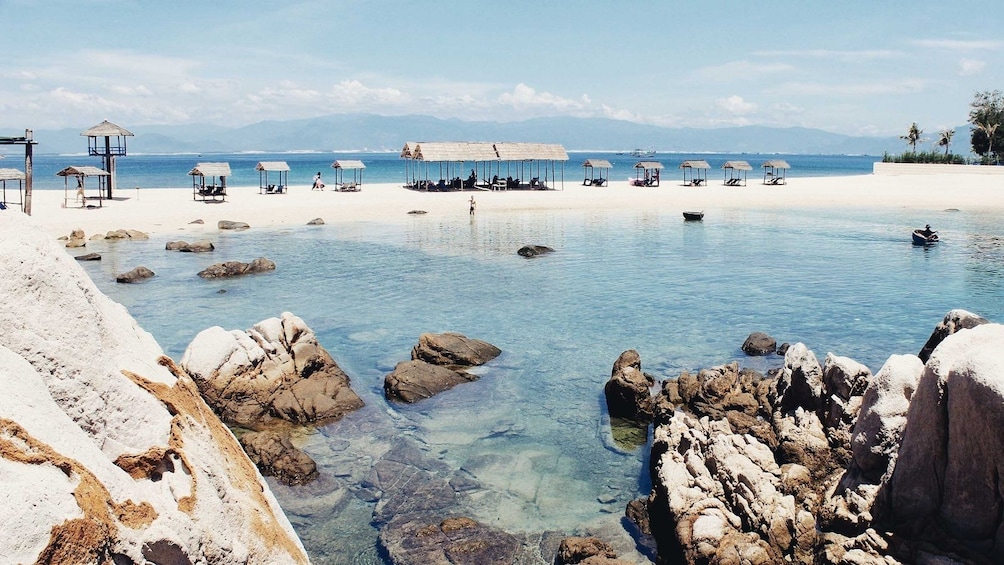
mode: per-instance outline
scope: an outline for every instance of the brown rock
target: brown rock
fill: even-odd
[[[196,382],[205,400],[225,422],[257,429],[276,419],[302,424],[335,420],[364,405],[362,400],[350,389],[348,377],[318,342],[312,330],[299,317],[287,312],[280,318],[265,319],[246,332],[227,331],[217,326],[200,332],[185,351],[181,364]]]
[[[413,348],[411,356],[413,360],[421,360],[435,365],[467,367],[481,365],[495,358],[501,353],[500,349],[486,342],[468,337],[451,331],[439,334],[424,333],[419,338],[418,344]]]
[[[198,276],[202,278],[224,278],[266,272],[276,269],[275,263],[264,257],[253,260],[250,264],[237,261],[231,261],[214,264],[199,272]]]
[[[578,564],[590,557],[597,556],[607,558],[615,558],[616,554],[610,545],[594,537],[567,537],[561,541],[558,552],[557,561],[558,565],[563,565]]]
[[[934,349],[948,336],[962,329],[967,329],[988,323],[988,320],[970,312],[959,309],[949,311],[942,321],[936,327],[918,355],[922,362],[926,363]]]
[[[289,485],[304,485],[318,476],[316,464],[306,453],[292,445],[288,438],[271,431],[261,431],[259,432],[247,432],[240,436],[239,440],[249,457],[258,467],[264,475],[270,475]]]
[[[776,349],[776,340],[767,334],[760,332],[753,332],[747,338],[742,345],[742,350],[749,355],[754,356],[761,356],[774,353]]]
[[[459,384],[477,380],[477,376],[464,372],[460,372],[420,360],[399,362],[394,370],[385,376],[384,387],[385,395],[389,399],[412,403],[435,395]]]
[[[154,272],[143,266],[138,266],[133,269],[125,273],[119,274],[116,278],[116,282],[121,283],[136,283],[154,276]]]
[[[611,417],[628,419],[633,421],[646,423],[652,421],[654,408],[650,389],[654,384],[654,379],[642,373],[640,357],[636,350],[627,350],[620,355],[614,364],[611,376],[604,388],[608,410]]]

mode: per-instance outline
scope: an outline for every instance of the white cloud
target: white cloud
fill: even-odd
[[[899,79],[888,82],[860,83],[832,83],[802,82],[792,81],[778,84],[771,92],[800,95],[839,97],[861,97],[902,93],[916,93],[924,90],[926,83],[919,79]]]
[[[960,50],[964,51],[997,50],[1004,49],[1004,41],[998,40],[962,40],[940,39],[932,39],[928,40],[918,40],[913,42],[913,44],[922,47],[944,50]]]
[[[727,98],[715,100],[715,106],[720,109],[730,114],[738,116],[749,114],[757,111],[757,104],[748,102],[738,95],[734,95]]]
[[[396,104],[407,98],[405,94],[396,88],[371,88],[356,80],[343,80],[331,88],[326,96],[335,102],[353,108],[358,107],[367,108],[387,104]]]
[[[758,51],[753,53],[756,57],[801,57],[856,62],[867,60],[892,59],[902,57],[904,52],[893,50],[837,50],[808,49],[804,50],[792,50]]]
[[[128,96],[133,96],[148,97],[153,95],[153,93],[150,89],[143,85],[132,86],[114,85],[108,88],[112,93]]]
[[[961,76],[974,76],[982,74],[986,66],[986,62],[977,60],[967,59],[962,59],[959,63],[959,69],[958,74]]]
[[[504,93],[498,97],[498,101],[501,105],[510,106],[517,110],[550,110],[570,114],[579,113],[590,108],[591,102],[587,95],[583,95],[578,99],[571,99],[545,92],[538,92],[533,88],[523,83],[518,83],[512,92]]]

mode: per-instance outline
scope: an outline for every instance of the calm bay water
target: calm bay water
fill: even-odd
[[[366,166],[362,176],[365,183],[403,183],[406,175],[406,161],[392,153],[227,153],[229,154],[130,155],[116,159],[117,186],[121,188],[191,188],[191,178],[186,174],[199,162],[229,162],[233,174],[227,183],[232,186],[259,186],[260,179],[255,167],[260,161],[286,161],[290,167],[288,181],[291,186],[309,186],[318,170],[329,183],[334,181],[335,171],[331,166],[335,160],[350,159],[362,160]],[[747,174],[751,182],[762,177],[761,163],[769,159],[784,159],[792,166],[786,173],[791,177],[871,174],[873,162],[882,161],[880,156],[719,154],[658,154],[643,160],[658,160],[665,166],[663,179],[683,178],[678,164],[687,159],[705,159],[712,167],[707,176],[713,181],[723,179],[722,164],[730,160],[746,160],[755,168]],[[556,176],[560,180],[563,174],[566,184],[579,184],[584,177],[581,165],[586,158],[598,158],[610,160],[613,167],[609,172],[609,179],[626,180],[635,176],[634,165],[642,159],[628,155],[599,152],[571,152],[563,168],[556,164]],[[34,176],[33,187],[37,189],[64,189],[63,178],[55,175],[67,166],[86,165],[102,167],[100,159],[81,155],[36,155],[33,162]],[[17,155],[9,154],[4,166],[23,168],[23,161]],[[437,181],[441,174],[438,164],[431,164],[428,176]],[[472,165],[460,165],[454,173],[465,177]],[[276,180],[273,172],[271,182]]]
[[[87,250],[103,253],[103,261],[82,264],[103,291],[124,305],[176,360],[199,330],[215,325],[238,330],[288,310],[303,318],[346,372],[367,407],[300,440],[326,478],[315,486],[292,489],[271,483],[316,563],[379,563],[371,504],[352,494],[374,462],[395,440],[411,441],[430,457],[467,472],[485,487],[473,503],[471,517],[514,531],[592,532],[615,543],[625,559],[644,560],[620,525],[624,504],[649,490],[645,446],[617,444],[610,435],[602,391],[616,357],[630,347],[640,351],[644,370],[661,379],[738,359],[742,365],[765,371],[781,364],[779,357],[747,358],[739,349],[749,332],[764,331],[781,341],[804,342],[822,361],[828,351],[851,357],[877,371],[890,354],[918,352],[935,325],[951,308],[965,308],[996,321],[1004,319],[1004,229],[1001,217],[976,211],[707,210],[703,223],[684,223],[678,212],[572,214],[547,212],[450,218],[415,217],[401,226],[365,223],[213,234],[216,253],[199,255],[164,251],[165,236],[146,242],[89,242]],[[390,404],[382,398],[382,379],[399,361],[406,360],[420,333],[456,331],[497,344],[505,353],[479,371],[483,378],[412,406]],[[247,260],[264,255],[277,262],[275,273],[231,280],[205,282],[194,275],[207,265],[224,260]],[[910,245],[909,230],[927,222],[939,230],[943,242],[927,249]],[[143,285],[115,285],[114,276],[142,263],[158,274]],[[527,261],[514,252],[527,242],[550,245],[557,253]]]

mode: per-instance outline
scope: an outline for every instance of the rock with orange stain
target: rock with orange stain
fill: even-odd
[[[164,354],[158,344],[125,310],[102,294],[69,254],[23,216],[13,215],[0,222],[0,374],[0,486],[1,556],[9,562],[97,563],[105,562],[308,563],[307,554],[270,490],[233,436],[202,400],[193,381]]]

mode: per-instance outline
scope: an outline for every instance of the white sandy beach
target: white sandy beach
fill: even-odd
[[[582,186],[580,180],[566,180],[563,190],[533,191],[478,191],[431,193],[412,191],[394,183],[364,185],[361,192],[313,191],[307,186],[293,186],[286,195],[262,195],[257,187],[229,187],[226,202],[208,203],[193,201],[191,189],[118,188],[112,201],[105,200],[102,208],[81,208],[70,193],[69,207],[64,208],[64,191],[41,190],[33,192],[32,215],[36,222],[54,236],[68,235],[72,229],[82,228],[87,236],[115,229],[137,229],[151,234],[215,231],[218,220],[244,221],[254,227],[305,225],[310,219],[321,218],[326,223],[369,221],[384,223],[414,221],[411,210],[426,210],[425,218],[466,217],[471,196],[477,200],[477,216],[521,213],[526,211],[593,212],[608,210],[681,212],[685,210],[810,208],[815,207],[860,208],[946,209],[1004,211],[1004,176],[939,174],[871,175],[843,177],[791,178],[785,186],[766,186],[757,178],[750,178],[746,187],[728,187],[713,179],[708,187],[682,186],[680,179],[665,179],[660,187],[636,187],[615,179],[605,187]],[[190,224],[198,218],[204,221],[202,226]]]

